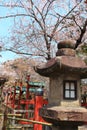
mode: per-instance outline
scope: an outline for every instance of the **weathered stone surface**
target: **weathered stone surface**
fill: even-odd
[[[56,54],[56,56],[60,56],[64,55],[69,56],[75,56],[75,50],[69,48],[67,49],[63,48],[63,49],[58,50]]]
[[[58,56],[50,60],[46,63],[39,66],[37,66],[35,67],[35,71],[41,75],[49,77],[53,75],[59,75],[61,73],[67,73],[67,71],[68,69],[68,73],[76,73],[77,75],[77,73],[82,77],[80,78],[84,78],[87,77],[87,67],[84,61],[83,62],[80,58],[76,57],[64,56]]]
[[[63,40],[65,41],[61,41],[59,42],[57,47],[59,48],[57,49],[65,48],[69,48],[74,49],[75,47],[75,41],[71,40]]]
[[[49,119],[52,120],[50,119],[57,121],[55,122],[62,121],[66,121],[64,122],[68,121],[81,122],[85,123],[83,122],[87,122],[87,110],[85,108],[77,107],[62,107],[58,106],[60,107],[56,107],[46,108],[48,109],[42,108],[40,111],[40,115],[44,118],[45,118],[49,120]]]
[[[80,100],[79,102],[80,98],[80,88],[79,90],[80,86],[79,88],[80,84],[80,76],[75,74],[75,75],[67,73],[68,74],[60,74],[59,76],[55,76],[54,74],[54,77],[50,77],[49,93],[49,99],[48,97],[49,101],[49,105],[52,106],[64,106],[65,107],[70,106],[75,107],[76,105],[76,107],[80,106]],[[75,80],[77,79],[77,91],[78,89],[77,94],[78,95],[76,100],[64,100],[63,97],[63,81],[66,80],[73,80],[71,81]]]
[[[87,125],[82,126],[78,127],[78,130],[87,130]]]

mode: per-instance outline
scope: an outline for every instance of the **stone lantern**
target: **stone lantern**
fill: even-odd
[[[49,77],[50,81],[49,88],[49,100],[48,98],[49,103],[47,107],[45,109],[44,107],[40,110],[40,114],[45,120],[46,121],[53,123],[52,130],[78,130],[78,126],[85,124],[86,121],[87,123],[87,109],[81,107],[81,96],[80,89],[81,79],[86,78],[87,78],[87,67],[84,61],[78,57],[76,56],[74,48],[75,46],[74,42],[70,40],[65,40],[67,41],[63,41],[59,42],[58,46],[58,50],[55,58],[53,58],[46,63],[39,66],[36,66],[35,69],[36,72],[43,76]]]

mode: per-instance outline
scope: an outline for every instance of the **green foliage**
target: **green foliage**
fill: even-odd
[[[76,49],[76,53],[79,57],[83,59],[87,66],[87,45],[86,44],[82,44],[84,45],[79,46],[77,50]]]
[[[87,55],[87,45],[83,45],[81,48],[83,53],[86,53]]]

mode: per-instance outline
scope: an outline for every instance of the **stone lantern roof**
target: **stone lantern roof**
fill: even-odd
[[[75,47],[75,43],[74,42],[70,40],[65,40],[67,41],[63,41],[59,42],[58,46],[58,50],[56,54],[56,56],[57,57],[53,58],[46,63],[43,64],[39,66],[39,65],[35,67],[35,71],[41,75],[44,76],[49,77],[55,74],[56,75],[60,75],[60,73],[65,73],[69,72],[73,74],[79,74],[80,76],[80,78],[87,78],[87,66],[85,62],[80,58],[76,56],[74,48]]]

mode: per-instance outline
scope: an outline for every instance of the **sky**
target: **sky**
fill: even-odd
[[[0,40],[2,37],[5,38],[11,34],[9,33],[11,28],[13,24],[11,23],[13,23],[12,18],[9,18],[5,19],[0,19]],[[14,53],[7,51],[2,51],[4,52],[0,52],[0,64],[8,60],[12,60],[18,57],[19,56]],[[7,13],[8,15],[8,10],[7,10],[4,8],[0,7],[0,17],[5,16]],[[7,42],[6,44],[8,44]]]

